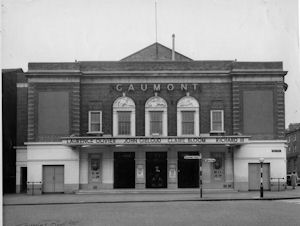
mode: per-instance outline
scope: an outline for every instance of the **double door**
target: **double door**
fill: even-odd
[[[43,192],[46,193],[57,193],[64,192],[64,166],[62,165],[44,165],[43,168]]]
[[[133,152],[115,152],[114,155],[114,188],[135,188],[135,153]]]
[[[188,155],[197,156],[200,154],[197,152],[178,152],[178,188],[195,188],[199,187],[199,160],[197,159],[184,159],[184,156]]]
[[[147,152],[146,155],[146,188],[167,188],[167,152]]]
[[[259,190],[260,188],[261,170],[261,168],[260,163],[249,163],[248,169],[249,171],[249,190]],[[263,167],[263,186],[264,190],[270,190],[270,164],[268,163],[264,163],[262,169]]]

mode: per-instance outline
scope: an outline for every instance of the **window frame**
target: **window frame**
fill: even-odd
[[[187,95],[182,97],[178,100],[177,105],[177,136],[187,137],[188,136],[199,136],[200,134],[200,106],[198,100],[194,97],[189,95],[191,94],[187,93],[185,94]],[[183,112],[187,112],[194,112],[194,134],[183,134],[182,131],[183,130],[182,126],[183,120],[182,122],[183,115],[182,117]]]
[[[224,130],[224,110],[218,109],[213,109],[215,110],[210,110],[210,132],[213,133],[222,133],[226,132]],[[213,113],[215,113],[216,112],[220,112],[221,114],[221,130],[214,130],[213,125]]]
[[[156,136],[160,136],[164,137],[168,136],[168,105],[166,101],[161,97],[157,96],[157,93],[154,94],[156,95],[151,97],[146,101],[145,106],[145,134],[146,138],[148,135],[149,137]],[[155,134],[151,134],[150,127],[150,112],[152,112],[153,111],[158,111],[162,112],[162,133],[161,135]]]
[[[102,111],[100,110],[92,110],[88,111],[88,133],[91,134],[103,133],[102,120]],[[92,112],[93,113],[100,113],[99,116],[99,122],[100,126],[99,127],[99,131],[91,131],[92,124],[91,119]],[[95,122],[94,124],[96,124]]]
[[[182,110],[180,111],[181,117],[181,122],[180,120],[181,126],[181,135],[184,136],[194,136],[196,131],[195,132],[196,128],[194,127],[196,127],[195,123],[196,124],[195,120],[196,122],[195,118],[196,120],[196,112],[195,110],[191,110],[185,109],[187,110]],[[184,132],[183,129],[183,125],[184,121],[183,118],[183,114],[185,113],[188,112],[193,113],[193,133],[191,134],[186,134],[182,132]]]
[[[149,132],[151,136],[162,136],[163,134],[163,111],[156,111],[158,110],[154,111],[153,110],[149,111],[149,127],[150,131]],[[150,130],[152,130],[152,126],[151,122],[153,122],[160,123],[160,128],[158,129],[162,132],[160,133],[154,133]],[[153,120],[151,121],[151,114],[154,113],[160,113],[161,115],[160,114],[161,121],[157,121],[159,120],[155,121]]]
[[[113,110],[112,114],[113,122],[112,121],[113,130],[112,132],[114,137],[132,137],[136,136],[136,109],[135,111],[136,106],[135,103],[132,98],[128,97],[127,97],[124,92],[123,94],[120,98],[119,96],[113,103],[113,107],[112,105]],[[130,114],[130,134],[119,134],[119,119],[118,112],[129,112]]]
[[[132,118],[131,120],[132,116],[132,111],[124,110],[118,110],[117,112],[116,110],[117,118],[117,136],[131,136],[132,134]],[[119,113],[128,113],[129,115],[129,134],[120,134],[120,130],[119,125],[120,127]]]

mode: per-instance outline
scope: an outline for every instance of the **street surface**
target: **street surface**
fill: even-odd
[[[40,205],[10,205],[2,207],[4,211],[3,216],[4,225],[11,226],[88,226],[94,225],[101,226],[161,226],[171,225],[174,226],[191,225],[216,226],[220,225],[225,226],[270,225],[275,226],[279,225],[290,226],[300,226],[300,199],[292,199],[290,200],[262,201],[202,201],[156,202],[134,203],[118,203],[68,204]]]

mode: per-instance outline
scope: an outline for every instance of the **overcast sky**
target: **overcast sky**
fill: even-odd
[[[2,0],[2,68],[22,68],[26,72],[28,62],[54,62],[83,60],[94,61],[119,60],[155,42],[155,0]],[[286,96],[286,126],[292,122],[300,122],[300,87],[298,5],[297,0],[157,0],[158,40],[161,44],[171,47],[171,34],[176,34],[176,50],[181,53],[195,60],[223,60],[254,61],[283,61],[284,70],[290,71],[285,80],[289,86]]]

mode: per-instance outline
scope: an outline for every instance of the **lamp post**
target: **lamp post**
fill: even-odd
[[[259,160],[260,164],[260,198],[263,198],[263,166],[264,158],[260,158]]]

